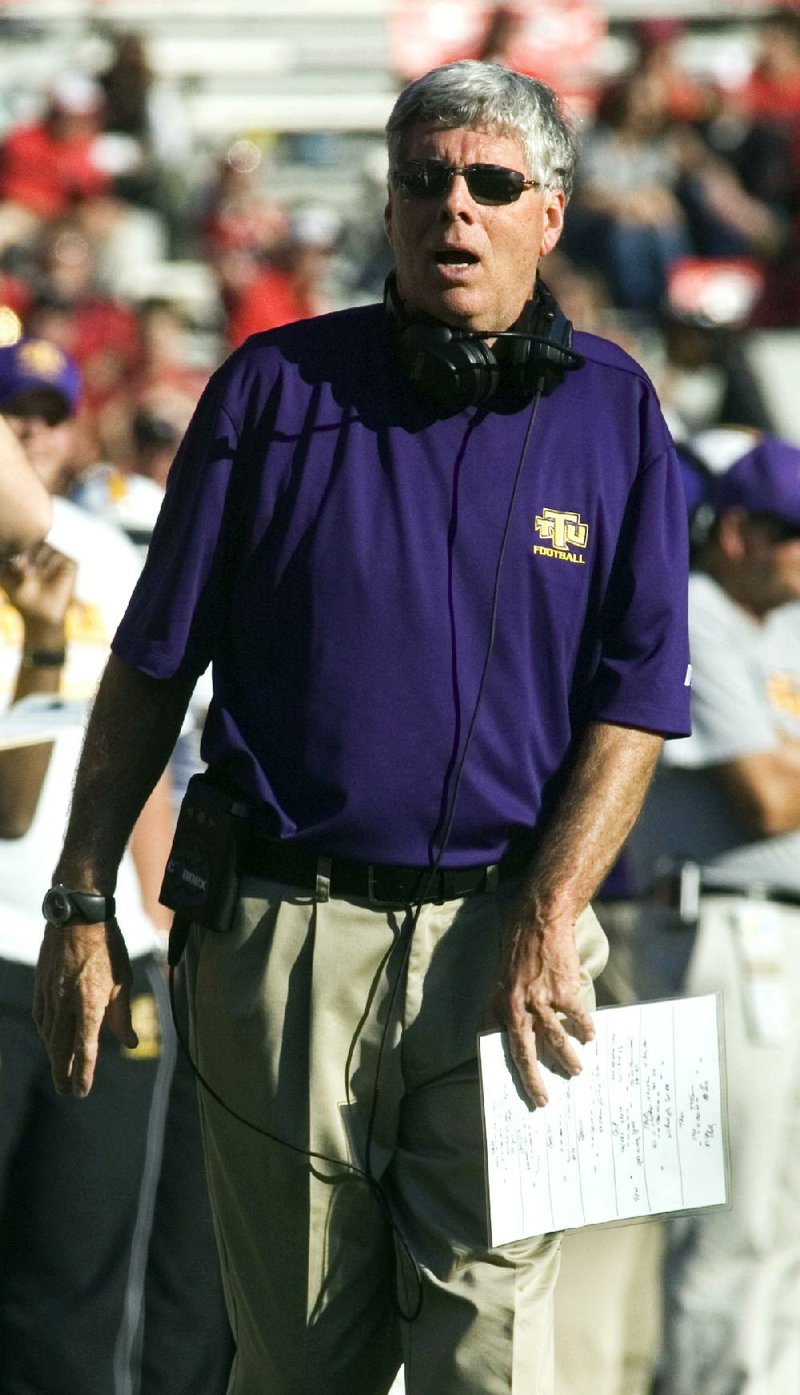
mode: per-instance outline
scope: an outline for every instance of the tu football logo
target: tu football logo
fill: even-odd
[[[533,544],[533,554],[549,557],[579,565],[585,565],[585,558],[580,554],[588,545],[589,525],[582,521],[579,513],[548,508],[544,508],[535,518],[535,530],[542,542]]]

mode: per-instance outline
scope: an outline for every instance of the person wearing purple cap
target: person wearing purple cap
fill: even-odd
[[[0,751],[0,1363],[3,1395],[58,1389],[61,1395],[110,1395],[138,1387],[148,1236],[160,1170],[164,1119],[175,1057],[159,951],[157,885],[147,902],[146,857],[166,855],[171,819],[168,791],[162,788],[144,816],[121,866],[134,977],[134,1010],[140,1025],[140,1048],[109,1050],[93,1109],[80,1115],[52,1089],[48,1064],[29,1012],[42,916],[36,887],[42,864],[55,858],[82,738],[77,718],[53,739]],[[0,566],[0,696],[5,706],[27,700],[38,705],[42,721],[52,720],[51,703],[75,703],[78,715],[93,696],[112,637],[140,571],[139,554],[117,528],[88,515],[60,493],[71,448],[81,381],[76,363],[55,344],[30,337],[0,348],[0,426],[45,488],[53,519],[46,539]],[[198,1167],[183,1155],[184,1186],[193,1186]]]
[[[800,1369],[800,1091],[800,1034],[800,589],[800,447],[786,439],[742,435],[738,455],[723,471],[709,474],[696,522],[696,570],[690,581],[690,632],[693,668],[692,735],[668,746],[628,848],[645,895],[637,944],[637,980],[641,996],[717,992],[723,994],[733,1201],[731,1209],[671,1221],[664,1277],[665,1325],[659,1388],[666,1395],[781,1395],[796,1388]]]
[[[575,136],[549,87],[498,65],[467,61],[431,71],[400,94],[387,127],[390,169],[385,224],[396,265],[383,300],[253,335],[211,378],[177,453],[142,577],[120,628],[92,716],[64,850],[46,901],[35,1010],[59,1091],[85,1098],[96,1068],[100,1023],[132,1045],[125,943],[113,906],[116,859],[130,821],[170,752],[197,677],[211,662],[214,691],[202,739],[208,772],[187,791],[162,893],[174,909],[172,963],[185,951],[213,1203],[236,1347],[230,1395],[385,1395],[403,1361],[408,1395],[544,1395],[552,1389],[552,1305],[560,1238],[550,1234],[493,1249],[489,1246],[476,1036],[488,1023],[506,1028],[521,1092],[537,1107],[547,1103],[542,1063],[570,1078],[581,1070],[579,1044],[593,1037],[591,982],[606,959],[606,942],[589,902],[636,815],[664,737],[688,731],[685,510],[672,446],[650,380],[617,346],[573,331],[536,272],[559,238],[576,156]]]

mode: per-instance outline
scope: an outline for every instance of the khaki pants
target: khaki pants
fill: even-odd
[[[547,1236],[489,1250],[476,1048],[515,886],[507,883],[495,893],[422,909],[410,946],[404,913],[377,910],[360,901],[316,901],[264,880],[244,879],[235,920],[227,935],[193,929],[188,950],[194,1052],[199,1070],[228,1108],[201,1090],[205,1140],[227,1299],[238,1350],[228,1395],[386,1395],[402,1360],[408,1395],[546,1395],[552,1390],[552,1297],[558,1266],[559,1236]],[[587,1002],[606,955],[605,937],[590,909],[576,925]],[[382,1188],[364,1181],[365,1167]]]

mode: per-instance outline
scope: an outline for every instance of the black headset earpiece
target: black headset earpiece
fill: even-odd
[[[400,329],[396,342],[403,371],[412,383],[435,405],[457,408],[482,401],[497,392],[500,381],[500,369],[498,361],[491,349],[481,338],[451,329],[448,325],[410,321]]]
[[[483,335],[449,326],[439,321],[412,318],[401,302],[393,273],[385,283],[384,305],[403,373],[431,403],[451,413],[482,402],[499,392],[530,397],[538,390],[546,394],[562,381],[565,373],[584,362],[572,349],[572,327],[543,283],[537,280],[529,327],[525,330],[498,332],[491,347]]]

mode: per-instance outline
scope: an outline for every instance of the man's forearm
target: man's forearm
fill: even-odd
[[[78,770],[63,850],[53,877],[73,888],[92,890],[108,895],[113,893],[119,863],[134,826],[174,747],[193,686],[192,678],[151,679],[112,654],[101,682],[91,715]]]
[[[581,972],[575,936],[575,923],[616,858],[639,811],[663,742],[659,735],[600,723],[590,726],[576,755],[557,809],[545,830],[510,917],[491,1016],[508,1030],[510,1050],[527,1097],[538,1107],[547,1103],[547,1092],[540,1069],[540,1057],[568,1077],[582,1068],[569,1036],[586,1043],[594,1034],[591,1017],[581,995]]]
[[[589,727],[576,756],[558,807],[543,836],[529,872],[528,889],[542,917],[574,921],[600,885],[616,859],[640,811],[663,744],[663,738],[657,733],[597,722]]]
[[[760,838],[776,836],[800,829],[800,740],[785,740],[774,751],[756,753],[710,768],[711,775],[716,778],[739,816],[753,833]]]

